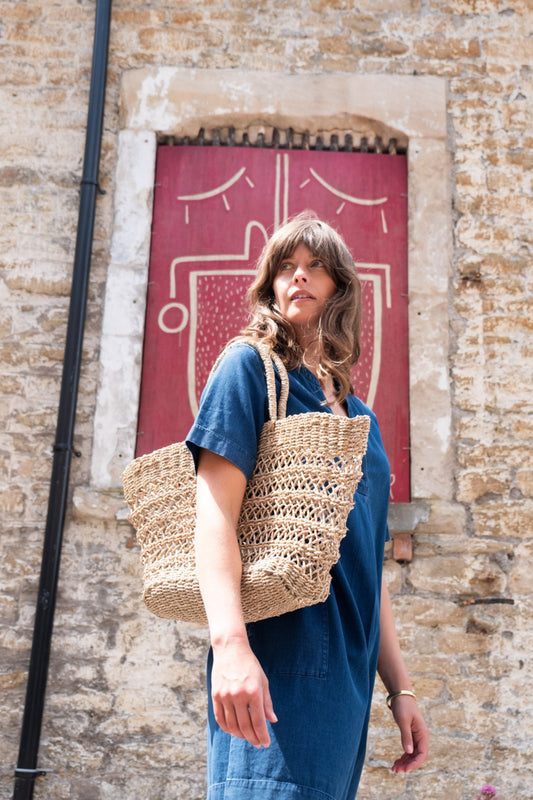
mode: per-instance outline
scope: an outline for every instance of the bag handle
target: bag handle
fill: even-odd
[[[229,348],[236,344],[247,344],[255,348],[261,357],[264,364],[267,388],[269,415],[270,421],[285,418],[287,402],[289,391],[289,381],[287,371],[285,366],[279,355],[270,349],[266,343],[243,337],[233,341],[227,345],[218,357],[213,366],[210,374],[213,374],[222,358]],[[281,380],[281,390],[279,404],[277,403],[275,383],[275,376],[273,364],[275,364]]]
[[[287,402],[289,390],[289,383],[287,371],[285,366],[279,355],[274,352],[265,344],[259,341],[245,340],[247,344],[254,346],[258,351],[264,363],[267,386],[269,413],[270,420],[280,419],[285,418]],[[275,375],[273,367],[273,362],[276,366],[281,380],[281,389],[279,405],[277,403],[275,384]]]

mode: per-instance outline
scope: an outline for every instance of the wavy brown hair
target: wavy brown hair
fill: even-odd
[[[304,244],[314,256],[322,261],[338,289],[326,304],[318,322],[316,334],[316,351],[318,359],[318,377],[331,375],[337,388],[337,399],[341,404],[353,389],[350,374],[360,355],[361,297],[361,286],[353,259],[341,236],[329,225],[306,212],[297,216],[277,230],[266,244],[259,258],[256,277],[247,294],[251,310],[251,320],[243,332],[243,336],[267,342],[282,358],[288,369],[294,369],[304,364],[304,353],[298,342],[293,326],[281,315],[274,296],[273,282],[283,261],[290,258],[299,244]]]

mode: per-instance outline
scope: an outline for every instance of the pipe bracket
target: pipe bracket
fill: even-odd
[[[15,770],[15,778],[24,778],[33,780],[35,778],[44,776],[48,773],[52,772],[52,769],[42,768],[29,769],[23,768],[18,768],[18,766]]]
[[[56,443],[53,447],[53,452],[64,452],[69,451],[73,453],[77,458],[80,458],[82,454],[81,451],[76,450],[73,446],[66,443]]]

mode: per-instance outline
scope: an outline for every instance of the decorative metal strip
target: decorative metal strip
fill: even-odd
[[[215,128],[207,135],[204,127],[200,129],[196,137],[185,136],[181,137],[174,135],[168,136],[161,135],[158,140],[158,144],[181,146],[208,146],[251,147],[281,149],[354,152],[393,154],[405,153],[405,148],[399,147],[396,138],[391,138],[387,143],[379,136],[372,137],[360,136],[355,143],[353,133],[330,134],[329,137],[321,135],[312,135],[307,132],[297,134],[292,128],[282,131],[273,127],[268,133],[261,129],[251,134],[248,130],[237,133],[234,127],[223,128]]]

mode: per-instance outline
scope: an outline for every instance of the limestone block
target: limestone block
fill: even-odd
[[[455,15],[468,15],[466,16],[490,14],[495,9],[494,0],[430,0],[430,7],[434,10]],[[528,11],[527,0],[512,0],[507,7],[513,9],[520,13],[524,13]]]
[[[440,652],[447,654],[451,657],[455,657],[459,654],[462,656],[475,656],[489,654],[492,647],[492,643],[489,637],[483,634],[459,632],[455,631],[440,632],[442,633],[437,637],[437,646]]]
[[[118,7],[114,12],[113,17],[114,21],[125,27],[131,26],[135,29],[142,26],[157,26],[162,25],[167,21],[168,17],[166,10],[139,8]],[[180,26],[188,23],[201,21],[202,15],[192,12],[183,14],[173,13],[170,20],[170,24]]]
[[[450,480],[451,446],[451,410],[449,394],[448,353],[448,306],[447,299],[450,257],[450,235],[446,211],[449,188],[447,176],[448,157],[440,142],[425,143],[423,148],[414,140],[410,152],[409,213],[411,220],[417,219],[417,224],[412,226],[409,249],[410,271],[410,301],[409,309],[410,325],[410,396],[412,408],[430,405],[433,413],[430,420],[424,414],[413,414],[411,420],[411,443],[414,468],[412,472],[413,493],[415,497],[437,497],[450,500],[452,491]],[[430,243],[424,235],[424,221],[429,215],[437,222],[435,234],[440,240]],[[419,192],[418,180],[423,180],[433,188],[428,194]]]
[[[345,18],[345,26],[347,30],[355,32],[359,36],[368,34],[377,33],[382,29],[383,19],[374,13],[373,9],[365,13],[364,9],[358,9]]]
[[[450,746],[453,737],[439,737],[437,743],[437,751],[434,759],[432,755],[431,767],[421,771],[417,776],[418,780],[412,782],[412,787],[409,791],[413,800],[449,800],[461,800],[464,796],[469,797],[471,790],[470,782],[456,769],[449,772],[446,768],[450,759],[450,752],[446,753],[446,740]],[[461,741],[461,753],[463,753],[462,747],[463,743]]]
[[[14,486],[4,489],[0,494],[0,509],[5,515],[21,516],[25,513],[27,498],[26,492],[21,488]]]
[[[450,688],[450,683],[454,684],[456,679],[462,674],[462,664],[459,658],[450,658],[434,651],[428,654],[411,651],[409,658],[409,667],[413,680],[418,680],[417,676],[424,675],[431,677],[441,677],[448,685],[448,691]]]
[[[111,520],[116,518],[117,514],[124,509],[125,502],[122,496],[108,492],[100,492],[86,489],[82,487],[77,487],[73,494],[73,516],[80,519],[103,520]]]
[[[528,596],[531,592],[531,545],[530,542],[523,545],[517,546],[515,550],[515,560],[509,575],[509,587],[513,596]]]
[[[364,13],[371,13],[377,16],[391,12],[396,13],[400,12],[408,14],[417,12],[420,7],[420,0],[400,0],[397,6],[392,0],[378,0],[374,3],[370,0],[359,0],[357,6],[357,10]],[[313,10],[321,13],[327,9],[331,8],[338,9],[347,8],[351,9],[352,5],[344,0],[336,0],[332,3],[327,0],[313,0],[310,4]]]
[[[24,686],[27,680],[27,672],[23,670],[17,670],[13,672],[5,672],[0,675],[0,688],[3,692],[11,689]]]
[[[470,591],[476,595],[491,596],[498,596],[504,592],[507,587],[507,581],[506,574],[495,559],[488,556],[479,555],[474,560],[466,559],[466,575],[468,582]]]
[[[520,467],[523,463],[523,453],[512,443],[497,444],[493,442],[488,443],[480,442],[475,445],[471,442],[458,442],[458,463],[463,467],[481,470],[488,468],[497,473],[501,465],[504,465],[503,472],[506,476],[512,472],[512,468]],[[478,436],[483,432],[479,430]]]
[[[408,569],[408,580],[416,591],[427,591],[443,595],[454,595],[468,593],[467,569],[462,557],[458,555],[444,557],[424,559],[418,558]]]
[[[456,731],[461,733],[468,729],[464,709],[456,707],[447,702],[439,705],[432,705],[427,712],[427,724],[431,731],[448,732]]]
[[[514,71],[517,66],[526,66],[530,64],[533,58],[533,44],[528,36],[512,40],[504,37],[492,36],[484,42],[484,49],[488,62],[489,69],[492,64],[501,68],[506,67],[506,70],[500,69],[500,71]]]
[[[409,503],[391,503],[389,509],[388,520],[389,528],[392,532],[401,530],[414,531],[417,526],[428,519],[431,511],[431,506],[429,502],[425,500],[414,499]]]
[[[472,470],[467,472],[461,473],[457,476],[457,498],[459,502],[472,503],[482,498],[487,495],[498,495],[508,496],[511,486],[511,474],[509,469],[503,468],[498,469],[494,465],[488,472],[484,471]],[[491,466],[490,461],[487,466]]]
[[[464,618],[464,611],[458,604],[441,597],[423,597],[416,595],[405,595],[394,599],[394,605],[395,613],[403,629],[408,624],[415,628],[422,626],[437,628],[445,618],[448,627],[452,628],[456,626],[462,627]]]
[[[106,311],[103,324],[103,336],[108,337],[122,336],[133,337],[142,337],[144,332],[146,289],[147,284],[145,270],[139,270],[138,266],[110,264],[108,271],[106,290],[107,297],[106,304]]]
[[[140,385],[141,360],[142,352],[132,338],[121,336],[108,336],[105,341],[106,349],[102,354],[102,366],[101,381],[97,403],[99,412],[95,422],[92,467],[92,483],[97,488],[116,490],[121,490],[121,475],[130,460],[134,457],[136,436],[136,424],[138,409],[138,396],[131,393],[130,385]],[[120,409],[122,422],[119,428],[115,429],[113,439],[109,435],[110,427],[107,422],[108,417],[116,419],[116,409]],[[133,372],[138,378],[133,381],[125,381],[125,370]]]
[[[397,742],[392,741],[390,750],[384,762],[370,758],[364,770],[358,792],[358,800],[373,800],[377,797],[396,797],[400,796],[406,786],[407,780],[405,776],[397,776],[392,773],[390,769],[390,765],[396,756],[397,748]]]
[[[391,559],[387,559],[384,564],[383,573],[385,579],[391,596],[398,594],[401,590],[402,586],[402,578],[401,565]]]
[[[418,523],[416,530],[417,535],[430,536],[434,534],[447,535],[461,537],[465,535],[466,527],[466,514],[464,506],[457,503],[453,503],[438,499],[435,499],[431,502],[429,518]]]
[[[427,678],[417,678],[416,683],[416,692],[421,704],[425,705],[426,701],[438,699],[443,693],[446,687],[446,683],[442,680]]]
[[[122,131],[119,137],[116,173],[115,212],[114,229],[111,247],[111,259],[114,264],[135,266],[139,269],[145,270],[148,262],[151,224],[151,213],[153,198],[153,180],[156,146],[155,136],[152,131]]]
[[[515,539],[519,538],[530,539],[531,535],[531,521],[533,517],[533,501],[526,499],[496,500],[474,506],[472,510],[472,516],[477,536],[488,536],[501,539],[510,538]]]
[[[474,38],[469,40],[439,37],[425,37],[414,44],[414,52],[416,56],[425,59],[451,60],[456,59],[466,59],[479,57],[481,53],[480,43],[478,39]]]
[[[320,127],[320,119],[328,117],[327,128],[345,128],[351,112],[361,119],[367,117],[377,120],[386,116],[390,121],[390,129],[398,129],[409,135],[423,135],[441,137],[445,128],[440,101],[444,87],[438,81],[424,79],[417,81],[416,92],[411,80],[403,76],[391,77],[386,93],[381,91],[382,83],[379,76],[359,76],[316,74],[310,87],[306,76],[290,75],[279,72],[249,72],[245,83],[240,83],[231,70],[183,70],[171,68],[152,69],[148,68],[125,73],[121,88],[122,123],[124,127],[139,129],[174,130],[178,124],[182,135],[196,135],[200,127],[232,124],[237,126],[241,119],[262,119],[267,125],[270,118],[281,128],[292,127],[299,130]],[[376,107],[376,102],[387,107],[386,115]],[[277,101],[274,106],[269,99],[274,95]],[[305,93],[301,89],[305,80]]]

